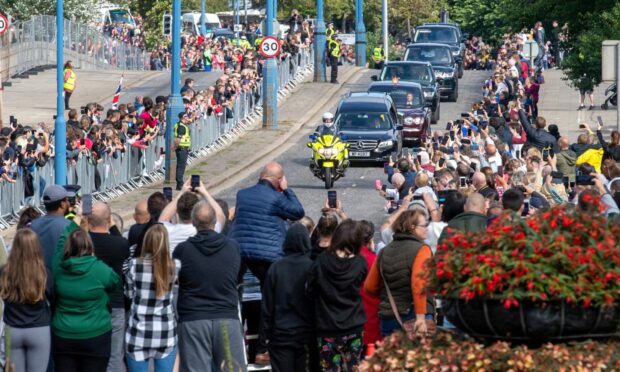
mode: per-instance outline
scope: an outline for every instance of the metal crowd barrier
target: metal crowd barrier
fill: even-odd
[[[67,184],[80,184],[82,194],[91,193],[97,200],[107,200],[121,196],[145,185],[163,179],[164,160],[160,150],[165,147],[164,135],[154,138],[145,149],[127,145],[125,150],[103,155],[101,159],[96,160],[87,155],[79,155],[76,161],[71,160],[67,162]],[[248,128],[253,118],[257,118],[261,113],[262,98],[261,83],[256,90],[242,93],[235,99],[231,109],[232,117],[223,110],[221,115],[203,116],[190,125],[192,142],[189,160],[189,164],[228,145]],[[54,158],[50,158],[48,162],[41,167],[36,166],[32,173],[33,195],[26,197],[24,185],[24,169],[19,169],[15,184],[0,180],[0,229],[8,228],[17,219],[21,209],[27,206],[33,206],[41,209],[42,202],[41,197],[45,186],[54,182]],[[284,60],[278,65],[281,91],[287,90],[302,81],[312,67],[311,50]]]
[[[111,69],[134,70],[150,70],[150,54],[146,51],[117,39],[110,38],[94,27],[82,24],[69,20],[64,21],[64,31],[65,59],[73,61],[74,67],[86,69],[103,70]],[[56,65],[56,16],[41,15],[24,22],[17,22],[11,25],[5,34],[0,37],[0,80],[4,82],[15,76],[40,66]]]

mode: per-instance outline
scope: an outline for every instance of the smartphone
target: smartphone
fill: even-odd
[[[328,196],[328,206],[331,208],[337,208],[337,193],[335,190],[331,190],[327,192]]]
[[[164,187],[163,189],[163,193],[165,197],[168,201],[169,202],[171,202],[173,198],[173,192],[171,187]]]
[[[587,127],[583,124],[579,124],[579,129],[584,129]]]
[[[603,121],[601,116],[597,116],[597,120],[600,126],[602,127],[603,125]]]
[[[455,133],[454,131],[450,131],[449,139],[450,138],[453,142],[455,139]]]
[[[381,185],[381,190],[384,192],[386,192],[387,188],[387,185]]]
[[[497,172],[500,177],[503,177],[504,175],[503,169],[503,165],[498,165],[497,168]]]
[[[515,150],[515,153],[516,159],[520,159],[521,157],[521,151],[519,150]]]
[[[445,158],[440,158],[438,163],[439,167],[443,167],[445,163],[446,159],[445,161]]]
[[[592,176],[588,175],[579,175],[577,176],[576,177],[576,185],[587,186],[595,185],[594,184]]]
[[[403,147],[402,150],[402,157],[407,157],[409,154],[409,148],[407,148]]]
[[[524,200],[523,205],[522,216],[524,216],[524,217],[529,215],[529,211],[530,203],[529,199],[525,199],[527,200]]]
[[[548,161],[549,155],[549,149],[543,149],[542,151],[543,161]]]
[[[468,128],[467,131],[467,136],[470,137],[472,136],[472,132],[471,128]]]
[[[423,200],[423,196],[420,194],[416,194],[418,195],[414,195],[412,200]]]
[[[461,143],[465,145],[465,144],[469,145],[471,144],[471,140],[466,138],[462,138],[464,139],[461,139]]]
[[[468,128],[464,127],[461,128],[462,136],[464,137],[468,135]]]
[[[460,177],[460,186],[461,188],[465,188],[466,186],[466,177]]]
[[[193,190],[198,187],[199,187],[200,183],[200,176],[198,175],[192,175],[191,178],[191,186],[192,190]]]
[[[92,194],[86,194],[81,197],[82,203],[82,214],[84,215],[88,215],[92,214]]]
[[[377,179],[376,181],[375,179],[375,189],[377,190],[381,190],[382,188],[382,184],[381,180]]]
[[[385,162],[383,167],[384,169],[384,174],[388,174],[389,163]]]
[[[450,137],[448,136],[444,136],[442,139],[441,143],[443,146],[447,145],[447,144],[450,139]]]
[[[462,114],[461,112],[461,118],[468,118],[470,117],[470,113],[463,112]]]
[[[434,150],[438,150],[439,148],[439,143],[437,142],[433,142],[433,148]]]
[[[569,183],[570,188],[573,189],[575,188],[576,182],[572,181]]]
[[[449,131],[452,129],[452,122],[448,122],[446,125],[446,129],[444,130]]]
[[[563,183],[565,188],[568,189],[569,187],[569,176],[564,176],[562,177],[562,181]]]

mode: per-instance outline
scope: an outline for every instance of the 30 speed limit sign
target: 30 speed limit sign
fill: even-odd
[[[7,17],[4,14],[0,13],[0,35],[4,34],[7,31],[9,24]]]
[[[259,48],[259,53],[266,58],[272,58],[276,56],[280,53],[281,46],[279,41],[275,37],[267,36],[260,41]]]

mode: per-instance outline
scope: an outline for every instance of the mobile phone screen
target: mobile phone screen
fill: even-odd
[[[503,172],[503,167],[502,165],[498,165],[497,168],[497,172],[500,177],[503,177],[504,173]]]
[[[439,148],[439,143],[437,142],[433,142],[433,148],[434,150],[438,150]]]
[[[331,191],[328,191],[328,204],[330,208],[336,208],[337,206],[337,192],[333,190],[329,190]]]
[[[90,194],[86,194],[81,197],[82,203],[82,214],[84,215],[88,215],[92,214],[92,195]]]
[[[529,214],[529,208],[530,204],[529,200],[525,200],[523,203],[523,207],[522,216],[528,216]]]
[[[165,197],[169,202],[172,201],[173,195],[172,188],[170,187],[164,187],[163,189],[163,193]]]
[[[579,124],[579,129],[585,129],[585,125],[583,124]]]
[[[466,178],[464,177],[460,177],[460,187],[462,188],[466,187]]]
[[[192,175],[191,178],[191,185],[192,189],[199,187],[200,183],[200,176],[198,175]]]
[[[448,122],[446,125],[446,129],[444,130],[448,131],[451,130],[452,126],[452,122]]]
[[[449,136],[452,141],[456,140],[455,139],[455,135],[454,131],[451,131]]]
[[[384,174],[387,174],[388,172],[389,163],[385,162],[387,163],[384,163]]]
[[[441,143],[445,146],[450,138],[449,136],[444,136],[442,139]]]
[[[407,148],[402,148],[402,156],[405,157],[409,155],[409,149]]]

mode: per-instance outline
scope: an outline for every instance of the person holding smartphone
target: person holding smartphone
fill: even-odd
[[[605,150],[616,162],[620,162],[620,133],[616,130],[611,131],[611,137],[609,142],[606,141],[602,133],[603,123],[601,118],[599,115],[596,134],[600,144],[601,144]]]

